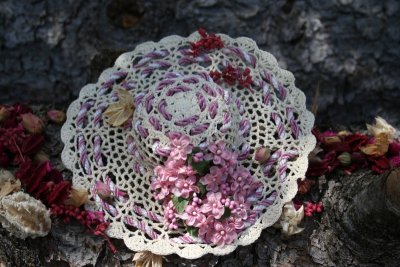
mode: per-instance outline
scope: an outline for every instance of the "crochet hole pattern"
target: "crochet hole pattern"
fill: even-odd
[[[62,155],[63,162],[73,173],[74,186],[88,189],[93,203],[87,208],[105,211],[107,220],[111,223],[108,234],[113,237],[123,239],[129,248],[136,251],[148,250],[160,255],[175,253],[184,258],[197,258],[208,253],[222,255],[231,252],[239,245],[246,245],[255,241],[263,229],[274,224],[281,214],[282,206],[293,198],[297,190],[297,179],[303,178],[307,167],[307,156],[314,147],[315,139],[310,133],[315,119],[305,106],[305,96],[294,84],[294,77],[290,72],[280,69],[274,57],[269,53],[259,50],[255,42],[247,38],[233,39],[225,35],[220,35],[226,47],[194,57],[188,54],[189,42],[199,40],[199,35],[195,33],[187,38],[172,36],[162,39],[159,43],[149,42],[139,45],[134,51],[119,56],[114,67],[104,71],[96,84],[89,84],[82,89],[79,98],[71,104],[67,114],[67,120],[62,130],[62,139],[65,145]],[[179,131],[190,135],[194,143],[200,146],[221,139],[241,154],[240,161],[264,187],[258,204],[251,209],[260,209],[260,214],[255,224],[244,231],[233,244],[220,247],[202,243],[180,230],[173,231],[165,229],[163,222],[163,209],[153,196],[150,187],[154,167],[162,162],[164,149],[168,142],[168,131]],[[131,93],[136,109],[132,118],[122,127],[111,127],[102,114],[109,105],[119,100],[116,91],[122,87]],[[237,84],[216,83],[210,76],[210,71],[221,71],[229,65],[242,70],[249,68],[252,79],[251,88],[243,88]],[[114,193],[114,202],[110,204],[99,198],[94,185],[98,181],[108,184]],[[271,157],[266,163],[261,165],[254,161],[254,151],[262,145],[271,149]],[[119,197],[118,191],[126,193]]]

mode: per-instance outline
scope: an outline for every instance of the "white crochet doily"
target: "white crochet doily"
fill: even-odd
[[[61,135],[65,146],[62,155],[63,162],[73,173],[73,187],[89,189],[92,202],[87,208],[95,210],[105,210],[106,219],[111,223],[107,235],[122,239],[129,248],[135,251],[150,251],[156,254],[165,255],[175,253],[184,258],[197,258],[208,253],[219,255],[230,253],[239,245],[248,245],[256,240],[263,229],[274,224],[281,215],[283,205],[294,197],[297,191],[297,179],[304,177],[308,164],[307,156],[315,147],[315,139],[311,133],[314,121],[313,115],[306,110],[304,93],[295,87],[292,73],[279,68],[276,59],[270,54],[259,49],[254,41],[244,37],[233,39],[225,35],[220,35],[225,47],[197,57],[188,55],[189,43],[201,39],[197,32],[188,37],[170,36],[158,42],[147,42],[140,45],[133,51],[121,55],[116,61],[115,66],[104,71],[96,84],[89,84],[82,88],[78,99],[71,104],[67,113],[67,120],[62,129]],[[163,212],[161,204],[154,200],[150,187],[154,167],[161,162],[161,157],[155,152],[168,144],[167,131],[180,131],[192,136],[192,143],[200,145],[223,138],[232,149],[240,151],[243,165],[249,168],[254,177],[264,184],[263,203],[268,203],[254,225],[242,232],[234,243],[222,247],[196,243],[181,232],[167,230],[162,221]],[[134,99],[136,109],[132,119],[123,127],[113,127],[108,124],[102,114],[109,105],[119,100],[116,91],[121,88],[128,90]],[[228,64],[242,69],[249,68],[253,81],[251,90],[222,83],[218,85],[208,75],[210,71],[220,70]],[[94,185],[98,180],[110,186],[116,196],[113,203],[107,203],[97,196]],[[263,145],[272,150],[272,156],[266,163],[261,165],[254,161],[254,150]],[[125,192],[125,196],[118,194],[118,190]]]

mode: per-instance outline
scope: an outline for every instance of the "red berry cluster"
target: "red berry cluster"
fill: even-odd
[[[306,201],[304,211],[306,216],[310,217],[314,214],[312,213],[321,213],[323,210],[323,206],[322,202],[317,203],[307,202]]]
[[[114,253],[116,252],[116,248],[112,243],[110,239],[105,233],[110,223],[104,221],[104,212],[97,212],[82,210],[80,208],[70,205],[66,205],[62,204],[58,205],[56,204],[52,204],[50,210],[52,215],[63,219],[64,223],[69,223],[73,219],[77,220],[80,224],[84,225],[89,232],[95,235],[102,236],[107,240],[110,250]]]
[[[250,69],[246,67],[243,71],[242,69],[238,67],[236,68],[229,64],[221,71],[223,72],[215,71],[210,71],[210,75],[214,81],[215,82],[219,84],[220,84],[222,80],[227,84],[231,86],[235,86],[237,82],[241,87],[251,89],[251,85],[253,81],[251,76],[250,73]]]
[[[210,51],[214,49],[220,49],[224,47],[224,45],[220,37],[213,33],[209,34],[207,33],[205,29],[201,28],[198,31],[199,35],[200,34],[201,38],[199,41],[195,42],[190,42],[191,54],[196,57],[197,56],[201,53]]]
[[[50,210],[52,215],[55,215],[56,217],[63,218],[64,223],[69,223],[72,217],[78,221],[83,225],[89,225],[93,223],[93,221],[88,219],[86,211],[82,210],[77,207],[70,205],[66,205],[62,204],[58,205],[56,204],[52,204]]]

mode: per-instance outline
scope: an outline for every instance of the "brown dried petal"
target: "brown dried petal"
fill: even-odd
[[[107,122],[111,125],[117,127],[121,126],[122,125],[133,115],[134,109],[134,104],[132,96],[127,90],[119,89],[118,94],[120,101],[116,103],[114,103],[108,106],[108,107],[104,113],[104,115],[108,117],[108,118]]]
[[[389,145],[389,134],[385,132],[378,133],[375,139],[375,142],[364,147],[360,148],[360,149],[364,154],[376,157],[383,156],[388,151]]]

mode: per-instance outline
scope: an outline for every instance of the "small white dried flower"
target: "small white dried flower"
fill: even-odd
[[[135,267],[162,267],[163,259],[163,257],[152,253],[148,251],[141,251],[143,252],[139,252],[135,253],[133,260],[135,263]]]
[[[396,132],[396,129],[392,126],[385,120],[379,116],[375,118],[375,124],[373,125],[368,124],[366,125],[368,130],[370,134],[376,137],[377,136],[382,133],[384,133],[388,135],[388,139],[392,141],[395,136]]]
[[[298,225],[302,220],[304,217],[304,208],[302,205],[299,210],[296,210],[293,201],[289,202],[284,205],[282,214],[279,220],[274,226],[278,228],[281,228],[282,233],[289,236],[302,232],[305,228],[299,228]]]

